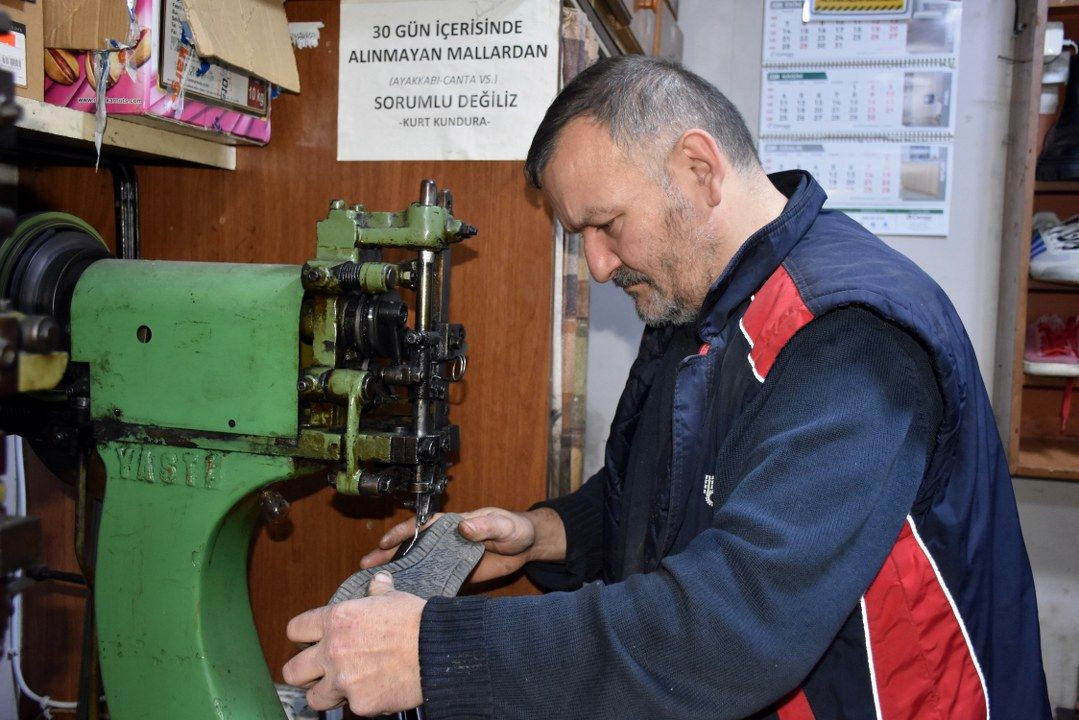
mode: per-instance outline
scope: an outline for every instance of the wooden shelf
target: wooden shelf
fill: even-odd
[[[1079,465],[1075,462],[1079,454],[1079,439],[1069,438],[1021,437],[1019,443],[1018,463],[1013,469],[1013,474],[1021,477],[1079,481]]]
[[[1038,280],[1031,278],[1028,282],[1028,291],[1035,292],[1060,293],[1079,293],[1079,284]]]
[[[1048,2],[1019,2],[1016,21],[1027,29],[1015,38],[1011,109],[1009,121],[1012,140],[1008,145],[1005,186],[1010,201],[1003,208],[1003,241],[1001,245],[1001,273],[994,406],[1013,476],[1079,481],[1079,411],[1071,417],[1067,427],[1061,431],[1061,415],[1066,379],[1025,374],[1021,366],[1028,320],[1046,312],[1072,316],[1079,313],[1079,284],[1047,282],[1029,277],[1029,260],[1034,210],[1069,208],[1079,196],[1079,181],[1036,181],[1037,150],[1047,128],[1047,120],[1038,113],[1042,84],[1046,11],[1073,24],[1079,20],[1079,0],[1052,0]]]
[[[236,167],[236,146],[220,144],[112,116],[107,121],[102,146],[137,161],[169,161],[232,170]],[[21,132],[66,144],[73,144],[84,148],[88,145],[92,153],[95,122],[95,115],[23,98],[16,99],[24,114],[17,124]]]
[[[1079,181],[1037,181],[1035,184],[1035,192],[1042,193],[1075,193],[1079,192]]]
[[[1024,372],[1024,387],[1031,387],[1055,389],[1063,389],[1068,379],[1064,377],[1041,375],[1035,375]]]

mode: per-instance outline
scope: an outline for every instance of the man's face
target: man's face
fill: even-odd
[[[654,173],[624,155],[614,144],[606,127],[580,117],[567,124],[560,135],[556,151],[542,174],[543,188],[566,230],[582,233],[589,270],[598,282],[612,281],[633,297],[638,315],[648,325],[681,324],[694,320],[711,279],[706,253],[713,244],[702,215],[672,181],[657,181]]]

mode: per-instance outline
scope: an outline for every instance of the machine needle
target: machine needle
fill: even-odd
[[[420,531],[422,527],[427,521],[430,515],[430,509],[431,497],[429,493],[417,493],[415,502],[416,516],[414,535],[407,547],[401,555],[407,554],[417,542]]]

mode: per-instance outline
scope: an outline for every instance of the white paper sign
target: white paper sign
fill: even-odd
[[[339,54],[338,160],[524,160],[533,134],[558,89],[560,0],[342,0]]]

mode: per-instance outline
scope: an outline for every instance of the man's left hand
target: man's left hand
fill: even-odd
[[[364,717],[410,709],[422,704],[418,651],[420,620],[426,601],[414,595],[394,590],[392,579],[388,573],[380,572],[371,580],[368,597],[310,610],[292,619],[286,628],[287,638],[298,643],[315,643],[291,659],[283,668],[284,680],[291,685],[308,688],[307,699],[311,709],[323,710],[339,706],[346,700],[353,712]]]

